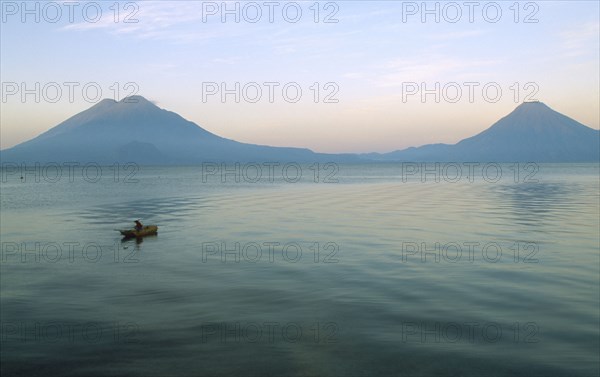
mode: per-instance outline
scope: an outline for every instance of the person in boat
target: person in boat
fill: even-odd
[[[143,230],[143,224],[138,220],[133,221],[135,222],[135,230],[139,232],[139,231]]]

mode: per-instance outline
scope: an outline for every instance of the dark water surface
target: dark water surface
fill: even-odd
[[[105,167],[99,181],[75,172],[72,180],[64,174],[54,182],[50,171],[26,174],[23,180],[14,171],[3,171],[1,190],[1,371],[3,375],[121,375],[154,376],[221,375],[368,376],[372,375],[445,376],[595,376],[599,374],[600,185],[598,164],[519,166],[502,165],[502,176],[496,179],[493,169],[467,177],[467,169],[455,180],[455,166],[427,167],[442,174],[420,176],[421,165],[382,164],[378,165],[302,166],[303,179],[277,174],[254,181],[253,167],[227,175],[209,174],[200,167],[141,167],[133,173]],[[159,227],[159,235],[139,241],[122,241],[114,229],[129,227],[136,218]]]

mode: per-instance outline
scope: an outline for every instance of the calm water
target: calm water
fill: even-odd
[[[373,375],[444,376],[596,376],[599,372],[600,181],[598,164],[567,165],[469,166],[386,164],[379,165],[301,166],[290,166],[285,174],[280,167],[245,166],[222,173],[220,166],[164,168],[119,166],[83,171],[43,167],[23,173],[12,168],[3,170],[1,190],[1,370],[3,375],[137,375],[141,376],[236,375],[368,376]],[[160,227],[158,236],[123,243],[114,229],[129,227],[135,218]]]

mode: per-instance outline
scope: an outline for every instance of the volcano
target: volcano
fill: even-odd
[[[37,162],[41,163],[56,162],[103,163],[128,162],[163,165],[192,164],[208,161],[228,162],[263,161],[300,161],[307,162],[323,160],[335,160],[357,159],[349,155],[331,155],[314,153],[308,149],[296,148],[275,147],[242,143],[218,136],[187,120],[175,113],[162,109],[141,96],[132,96],[118,102],[110,99],[104,99],[90,108],[70,118],[35,138],[1,152],[2,161],[15,163],[26,162]]]
[[[465,162],[600,162],[600,131],[588,127],[554,110],[540,102],[529,102],[521,104],[512,112],[481,133],[454,144],[434,144],[411,148],[383,154],[375,153],[358,155],[350,154],[323,154],[300,148],[276,147],[242,143],[216,135],[174,113],[161,108],[140,96],[132,96],[119,101],[105,99],[88,109],[70,118],[35,138],[0,152],[2,163],[26,163],[69,162],[111,164],[118,162],[151,165],[171,165],[194,164],[205,162],[258,162],[263,161],[286,162],[355,162],[386,161],[439,162],[449,161]]]
[[[512,112],[481,133],[452,145],[446,144],[432,144],[416,148],[414,147],[380,155],[370,154],[370,158],[381,160],[402,161],[441,162],[447,161],[464,162],[470,161],[485,162],[598,162],[600,158],[600,131],[588,127],[554,110],[540,102],[527,102],[520,105]]]

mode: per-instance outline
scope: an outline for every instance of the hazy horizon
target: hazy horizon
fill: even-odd
[[[91,106],[83,111],[88,110],[95,106],[96,104],[106,100],[118,102],[128,102],[127,96],[120,101],[116,101],[112,99],[108,98],[101,99],[96,103]],[[381,151],[352,152],[344,151],[338,152],[331,152],[334,153],[351,153],[349,154],[356,153],[358,154],[363,153],[381,153]],[[149,101],[162,110],[167,110],[165,111],[173,112],[169,109],[161,108],[157,102],[158,101],[153,101]],[[518,107],[526,103],[541,103],[547,106],[547,105],[540,101],[528,101],[530,102],[525,102],[516,106]],[[488,129],[492,124],[490,124],[480,131],[473,135],[468,136],[474,136]],[[383,151],[383,153],[387,153],[406,149],[402,148],[388,151]],[[138,94],[130,97],[141,97],[143,101],[148,99]],[[440,142],[432,142],[425,145],[440,144]],[[207,129],[197,124],[195,125],[210,132],[212,131]],[[424,145],[415,145],[406,147],[406,148],[411,147],[420,147]],[[510,114],[506,114],[496,121],[504,118]],[[44,130],[40,135],[36,135],[34,138],[43,134],[48,130]],[[69,119],[73,116],[78,114],[73,114],[72,116],[68,117],[65,121]],[[312,152],[321,153],[325,153],[327,152],[315,151]],[[0,149],[3,150],[10,149],[10,147]],[[457,144],[453,142],[454,143],[445,143],[451,145]],[[258,142],[256,145],[265,145]],[[288,147],[290,146],[281,145],[281,147]],[[301,146],[291,146],[294,147],[303,147]],[[52,126],[49,130],[54,128]],[[220,137],[221,135],[216,134]],[[234,141],[239,141],[238,139]],[[494,121],[493,124],[496,124]],[[137,98],[135,101],[137,102]]]
[[[447,3],[428,3],[430,15],[419,8],[422,2],[321,2],[317,13],[313,2],[299,2],[302,14],[295,23],[293,9],[282,18],[283,3],[273,11],[273,23],[265,7],[259,21],[245,3],[229,2],[230,10],[240,9],[222,20],[221,10],[208,7],[212,2],[121,2],[118,18],[109,3],[101,3],[102,17],[91,23],[93,11],[83,18],[81,8],[74,8],[72,21],[64,4],[56,3],[63,16],[55,16],[56,9],[40,7],[39,20],[2,2],[1,64],[2,86],[0,149],[6,149],[38,135],[105,98],[120,99],[129,94],[140,95],[218,135],[241,142],[278,146],[307,148],[320,153],[342,153],[386,152],[433,143],[454,143],[483,131],[525,100],[537,100],[591,128],[599,129],[599,35],[597,2],[519,2],[518,12],[513,3],[499,3],[501,13],[497,18],[492,7],[482,14],[483,2],[471,11],[459,2],[459,8],[447,8]],[[296,103],[289,103],[277,90],[290,83],[297,83],[303,94]],[[239,84],[240,103],[235,103],[235,94],[208,94],[214,82],[230,90]],[[103,92],[97,99],[82,95],[81,87],[91,83]],[[248,101],[256,89],[255,82],[264,93],[259,102]],[[264,83],[274,83],[274,101],[270,103]],[[433,93],[422,96],[420,85],[429,90],[437,88],[438,104]],[[72,99],[66,83],[75,83]],[[63,91],[54,103],[56,85]],[[487,85],[491,88],[487,97],[480,90]],[[21,85],[32,91],[22,97]],[[492,96],[496,87],[502,90],[501,96]],[[456,83],[463,96],[455,97]],[[474,88],[472,100],[468,98],[470,88]],[[318,82],[318,103],[314,98]]]
[[[600,375],[600,6],[598,1],[223,1],[0,1],[0,239],[0,375],[5,376],[331,376],[594,377]]]

